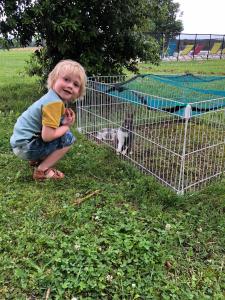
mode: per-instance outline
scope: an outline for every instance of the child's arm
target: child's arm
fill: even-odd
[[[43,141],[48,142],[52,141],[62,136],[69,130],[69,126],[67,125],[63,125],[57,128],[52,128],[48,126],[44,126],[43,125],[41,134]]]
[[[42,133],[41,133],[43,141],[48,142],[49,142],[58,138],[64,135],[74,123],[75,121],[75,114],[72,109],[68,108],[67,110],[66,108],[65,117],[63,123],[60,127],[56,128],[54,128],[47,126],[44,125],[42,128]]]

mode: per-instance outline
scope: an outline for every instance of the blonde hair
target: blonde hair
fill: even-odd
[[[49,74],[48,77],[47,81],[47,85],[48,89],[53,88],[53,87],[61,72],[64,72],[75,75],[80,77],[81,83],[79,95],[79,97],[81,97],[85,95],[86,85],[87,79],[85,71],[83,67],[78,62],[68,59],[67,60],[63,60],[59,62]]]

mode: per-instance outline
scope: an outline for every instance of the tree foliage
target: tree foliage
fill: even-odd
[[[179,10],[179,4],[175,3],[171,0],[152,0],[148,3],[150,4],[149,14],[149,18],[154,21],[154,26],[153,31],[156,33],[164,33],[165,36],[173,37],[180,33],[183,29],[183,26],[181,21],[180,20],[176,20],[177,14]]]
[[[179,6],[175,4],[170,0],[54,0],[56,1],[48,0],[1,0],[0,5],[0,12],[3,17],[0,23],[0,30],[5,40],[9,41],[12,36],[18,40],[22,46],[28,45],[35,36],[36,45],[45,46],[35,53],[36,59],[41,67],[40,74],[47,74],[52,67],[61,59],[69,58],[74,59],[83,64],[89,74],[97,74],[106,75],[122,73],[123,68],[127,68],[128,70],[137,71],[136,59],[139,58],[157,64],[159,61],[159,45],[157,40],[150,34],[147,39],[143,32],[144,28],[151,32],[155,31],[159,32],[165,30],[172,32],[176,32],[182,29],[176,19],[176,13]]]

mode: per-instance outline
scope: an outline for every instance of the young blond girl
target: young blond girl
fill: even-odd
[[[85,70],[79,63],[72,60],[63,60],[58,63],[48,76],[48,92],[42,97],[30,106],[17,120],[10,141],[14,154],[22,159],[29,160],[31,166],[35,166],[33,174],[33,179],[37,180],[54,179],[60,179],[64,178],[64,174],[53,167],[68,151],[76,139],[71,132],[70,127],[75,123],[75,114],[73,110],[66,107],[68,103],[80,97],[84,96],[85,92],[86,78]]]

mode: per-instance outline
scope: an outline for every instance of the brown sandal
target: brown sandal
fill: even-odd
[[[45,170],[46,171],[36,169],[34,170],[33,177],[34,180],[40,180],[40,181],[48,179],[59,180],[64,178],[64,174],[58,170],[53,168],[49,168]]]

